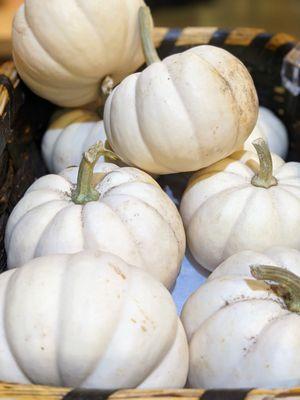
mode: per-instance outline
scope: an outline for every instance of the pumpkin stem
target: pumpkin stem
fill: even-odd
[[[271,287],[274,292],[283,299],[288,310],[292,312],[300,313],[300,277],[289,271],[283,268],[276,267],[272,266],[260,265],[255,266],[250,266],[252,276],[256,279],[274,283]]]
[[[140,32],[142,43],[144,55],[148,66],[156,62],[160,62],[161,61],[159,57],[153,42],[152,36],[153,28],[153,21],[151,12],[150,8],[146,6],[142,6],[139,10],[139,16]]]
[[[94,168],[97,162],[101,156],[103,156],[114,160],[118,160],[118,157],[110,150],[106,149],[102,142],[100,141],[94,145],[86,152],[84,153],[79,169],[76,188],[72,194],[72,200],[75,204],[82,205],[92,201],[96,201],[99,199],[100,195],[97,190],[93,186],[93,178]]]
[[[264,139],[260,138],[252,142],[256,150],[259,158],[260,166],[259,172],[253,177],[251,183],[255,186],[267,189],[278,184],[277,179],[273,175],[273,164],[271,154],[267,143]]]

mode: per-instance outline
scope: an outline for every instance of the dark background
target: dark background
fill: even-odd
[[[193,0],[145,0],[152,8],[156,25],[161,26],[176,26],[181,27],[202,25],[200,26],[241,27],[239,26],[264,28],[271,33],[284,32],[292,34],[296,36],[300,39],[300,0]]]

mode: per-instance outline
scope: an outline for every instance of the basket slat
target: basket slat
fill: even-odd
[[[288,390],[211,390],[207,391],[200,389],[196,390],[192,389],[170,390],[123,390],[112,393],[95,390],[89,390],[81,389],[73,390],[69,388],[61,388],[33,385],[19,385],[3,383],[0,386],[0,400],[174,400],[178,399],[183,400],[271,400],[280,399],[285,400],[296,399],[300,399],[300,388],[295,388]]]

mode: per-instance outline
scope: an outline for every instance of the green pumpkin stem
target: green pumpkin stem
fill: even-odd
[[[283,268],[276,267],[272,266],[260,265],[255,266],[251,266],[251,272],[252,276],[258,280],[266,281],[266,283],[270,282],[275,283],[271,287],[276,294],[282,298],[288,310],[296,313],[300,313],[300,277],[289,271]]]
[[[142,43],[144,55],[148,66],[156,62],[160,62],[161,61],[159,57],[153,42],[152,36],[153,28],[153,22],[150,8],[146,6],[142,6],[139,10],[139,18],[140,32]]]
[[[267,143],[264,139],[260,138],[252,143],[256,150],[259,158],[260,166],[259,172],[253,177],[251,182],[254,186],[268,189],[269,188],[278,184],[277,179],[273,175],[273,164],[271,154]]]
[[[103,156],[114,160],[118,160],[118,157],[110,150],[106,149],[102,142],[100,141],[94,145],[86,152],[84,153],[79,169],[76,188],[72,194],[72,201],[76,204],[83,205],[89,202],[96,201],[99,199],[100,195],[97,190],[93,186],[93,180],[94,168],[97,162],[101,156]]]

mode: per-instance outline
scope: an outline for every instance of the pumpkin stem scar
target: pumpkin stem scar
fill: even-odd
[[[258,280],[262,280],[267,283],[270,282],[274,284],[271,286],[272,290],[280,297],[283,299],[288,310],[296,313],[300,313],[300,277],[289,271],[283,268],[271,266],[261,265],[250,266],[252,276]]]
[[[269,188],[278,184],[277,179],[273,175],[273,166],[271,154],[267,143],[264,139],[260,138],[252,143],[255,148],[257,152],[260,164],[259,172],[253,177],[251,182],[254,186],[268,189]]]
[[[139,20],[140,32],[142,43],[143,50],[146,61],[148,66],[156,62],[160,62],[161,61],[159,57],[153,42],[152,36],[153,28],[153,22],[150,8],[145,6],[141,6],[139,10]]]
[[[82,205],[92,201],[96,201],[99,199],[100,195],[93,185],[93,180],[94,168],[97,162],[101,156],[103,156],[114,160],[118,160],[117,155],[110,150],[105,147],[101,141],[99,141],[94,145],[86,152],[84,153],[79,169],[76,188],[72,194],[72,200],[75,204]]]

